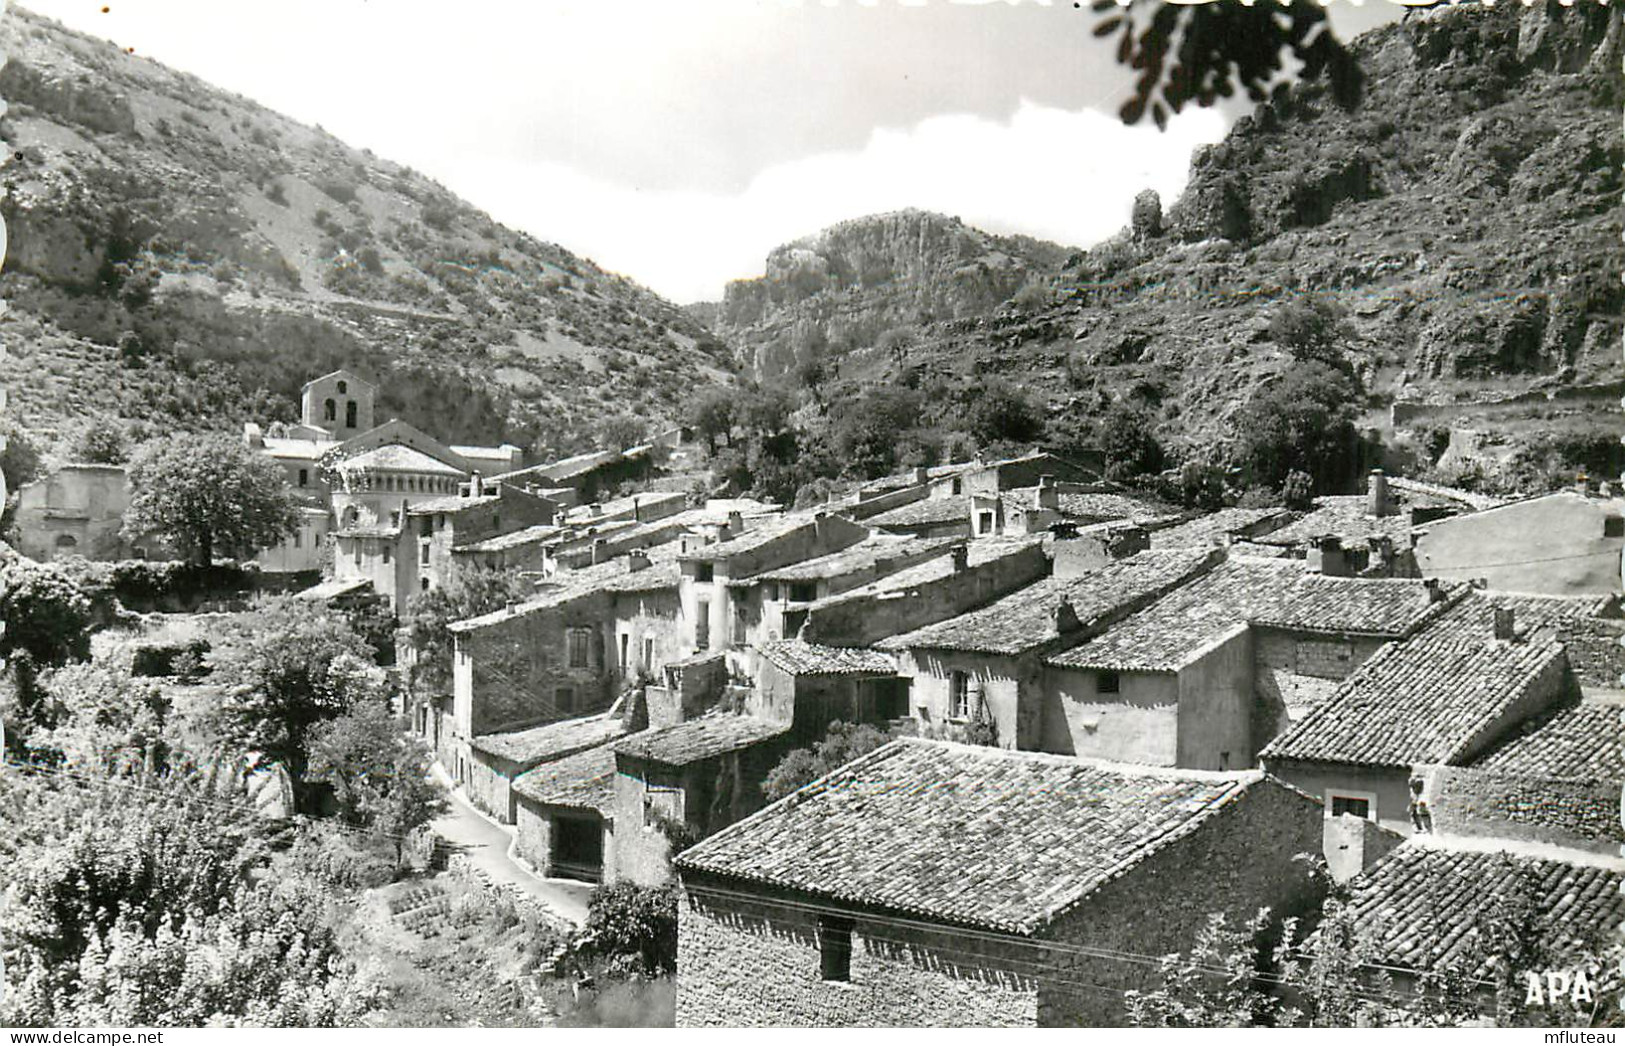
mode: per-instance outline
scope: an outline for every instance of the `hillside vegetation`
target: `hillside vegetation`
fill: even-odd
[[[510,440],[543,453],[578,449],[608,416],[638,415],[652,426],[675,417],[683,390],[728,380],[733,359],[723,345],[672,304],[568,251],[505,228],[429,179],[198,80],[13,7],[0,32],[8,62],[0,72],[0,95],[9,105],[0,134],[14,155],[3,170],[9,249],[0,291],[10,307],[0,326],[7,352],[0,369],[17,420],[46,441],[66,437],[89,416],[101,414],[162,428],[236,427],[245,419],[293,420],[301,383],[343,364],[382,379],[381,417],[398,416],[457,442]]]
[[[1189,188],[1170,208],[1143,193],[1123,234],[1048,269],[1049,251],[1003,249],[1004,265],[966,266],[961,253],[987,256],[975,233],[950,219],[914,214],[863,218],[774,253],[766,279],[732,286],[712,322],[766,378],[794,359],[792,376],[811,388],[802,417],[812,429],[840,416],[840,405],[896,387],[918,389],[919,425],[958,427],[989,389],[1011,389],[1042,404],[1046,441],[1057,449],[1111,444],[1108,419],[1145,418],[1160,449],[1144,465],[1193,461],[1242,471],[1237,483],[1278,482],[1279,475],[1250,476],[1248,427],[1298,388],[1330,389],[1323,407],[1348,416],[1365,447],[1343,447],[1320,486],[1349,485],[1358,466],[1378,460],[1454,482],[1506,487],[1555,483],[1581,469],[1609,476],[1621,472],[1618,358],[1621,324],[1619,12],[1553,3],[1433,11],[1361,36],[1353,47],[1367,74],[1367,95],[1353,112],[1335,106],[1322,83],[1307,82],[1240,121],[1224,141],[1193,156]],[[945,245],[921,265],[921,244]]]

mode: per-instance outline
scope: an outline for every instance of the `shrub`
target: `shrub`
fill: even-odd
[[[1107,477],[1119,481],[1160,471],[1163,465],[1164,452],[1155,434],[1156,417],[1148,408],[1120,399],[1108,409],[1100,424],[1100,446],[1105,459]]]
[[[677,953],[677,893],[674,886],[643,887],[627,881],[597,888],[591,898],[585,930],[591,942],[589,952],[603,955],[636,956],[648,974],[675,972]]]

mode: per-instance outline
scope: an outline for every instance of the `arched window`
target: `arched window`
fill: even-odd
[[[336,420],[337,414],[336,401],[331,398],[327,398],[324,403],[324,420],[331,422]]]
[[[356,428],[358,420],[358,404],[352,400],[346,402],[346,419],[345,423],[347,428]]]
[[[78,542],[75,536],[67,534],[62,534],[57,536],[54,543],[54,555],[59,558],[74,555],[77,550]]]
[[[336,390],[341,395],[347,394],[347,382],[343,380],[337,381]]]
[[[354,505],[345,508],[341,516],[341,526],[347,528],[352,526],[356,523],[358,516],[358,511]]]

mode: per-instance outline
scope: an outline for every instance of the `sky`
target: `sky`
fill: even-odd
[[[1240,110],[1187,110],[1160,133],[1151,125],[1126,129],[1114,115],[1131,88],[1132,74],[1114,63],[1111,45],[1092,38],[1093,13],[1066,0],[869,0],[284,0],[25,0],[24,6],[204,79],[427,174],[501,221],[624,273],[678,303],[719,299],[727,280],[761,275],[768,250],[838,221],[909,206],[949,213],[991,232],[1028,234],[1084,248],[1123,228],[1134,195],[1149,186],[1171,204],[1185,184],[1191,149],[1220,140]],[[1336,0],[1333,21],[1343,37],[1400,14],[1388,0]]]

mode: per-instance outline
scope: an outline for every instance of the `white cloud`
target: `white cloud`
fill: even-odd
[[[1023,103],[1008,124],[958,114],[930,118],[907,130],[877,129],[861,151],[821,154],[767,168],[739,195],[645,191],[588,177],[563,165],[521,162],[504,156],[444,155],[424,169],[497,219],[568,247],[679,302],[717,298],[726,280],[758,274],[769,249],[844,219],[907,207],[941,211],[995,232],[1026,233],[1070,245],[1089,246],[1126,225],[1131,199],[1141,188],[1155,188],[1168,206],[1184,187],[1191,149],[1223,138],[1227,121],[1211,109],[1189,112],[1171,121],[1168,132],[1124,127],[1116,118],[1088,109],[1071,112]]]

